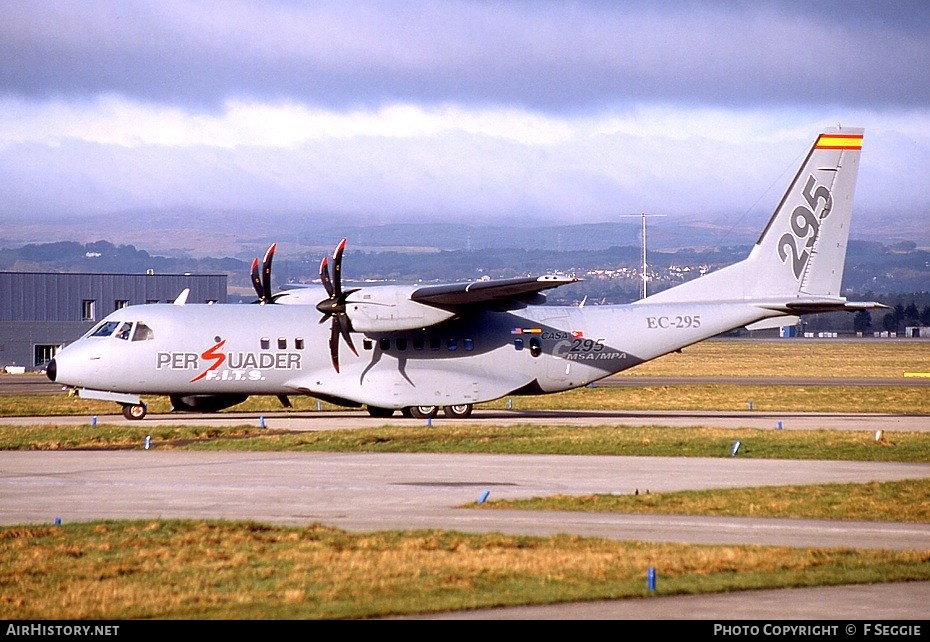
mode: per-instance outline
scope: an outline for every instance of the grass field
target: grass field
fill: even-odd
[[[899,551],[667,544],[624,542],[569,536],[541,538],[435,532],[347,533],[316,524],[292,528],[242,522],[149,520],[62,525],[14,525],[0,528],[0,619],[122,619],[126,618],[297,619],[359,618],[495,606],[646,596],[645,571],[653,565],[662,568],[661,595],[787,587],[930,579],[930,549]],[[103,448],[139,448],[145,433],[161,448],[411,452],[516,452],[664,456],[724,456],[735,433],[718,429],[503,426],[482,423],[450,429],[438,422],[427,431],[411,427],[290,433],[245,426],[206,430],[182,425],[168,428],[137,426],[0,426],[0,450]],[[928,523],[930,479],[890,483],[842,484],[641,495],[539,498],[518,504],[490,502],[472,509],[592,510],[847,519]],[[905,372],[930,372],[930,341],[759,342],[722,340],[705,342],[618,376],[745,376],[901,378]],[[727,386],[687,384],[625,388],[586,388],[557,395],[509,400],[515,408],[744,409],[750,399],[756,409],[929,413],[930,389],[916,386]],[[754,457],[930,462],[930,435],[898,432],[877,442],[873,435],[842,431],[768,431],[739,432],[747,447],[741,456]],[[114,404],[93,405],[61,394],[46,398],[0,399],[0,414],[106,414]],[[252,409],[276,408],[266,400],[249,400]],[[297,410],[314,408],[317,402],[303,399]]]
[[[732,339],[713,339],[686,348],[680,353],[669,354],[631,369],[618,376],[723,376],[758,377],[899,378],[908,373],[930,373],[930,340],[848,339],[818,340],[806,339],[756,340]]]
[[[362,618],[499,606],[792,587],[921,580],[930,579],[930,551],[907,551],[793,548],[774,546],[711,546],[615,541],[566,535],[546,538],[430,531],[384,532],[351,534],[317,525],[296,528],[247,523],[161,520],[15,527],[0,529],[0,619],[315,619]],[[659,568],[660,578],[655,594],[647,590],[646,575],[649,567]]]

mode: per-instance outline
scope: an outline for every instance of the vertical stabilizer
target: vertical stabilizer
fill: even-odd
[[[828,297],[839,297],[852,212],[852,203],[857,178],[864,129],[829,129],[820,134],[753,250],[759,269],[753,295],[786,295]]]
[[[649,302],[742,300],[760,302],[778,300],[786,303],[792,300],[839,299],[864,130],[860,128],[830,128],[819,134],[747,259],[702,277],[656,294],[644,300]]]

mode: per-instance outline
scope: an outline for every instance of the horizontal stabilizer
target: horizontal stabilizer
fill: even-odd
[[[766,304],[759,306],[767,309],[795,314],[810,314],[837,311],[855,311],[873,309],[886,309],[890,307],[877,302],[869,302],[847,301],[843,299],[810,299],[808,300],[794,300],[776,304]]]

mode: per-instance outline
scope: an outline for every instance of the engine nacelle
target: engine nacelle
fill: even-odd
[[[443,322],[455,316],[454,312],[412,301],[409,296],[416,286],[381,286],[367,290],[363,288],[349,296],[346,305],[346,312],[351,322],[353,331],[365,333],[378,333],[419,329]]]

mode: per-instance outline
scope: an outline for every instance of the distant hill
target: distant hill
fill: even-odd
[[[11,221],[0,228],[0,249],[57,241],[70,241],[85,244],[100,241],[143,248],[154,255],[170,257],[232,257],[247,260],[262,254],[269,244],[277,241],[279,257],[322,257],[343,237],[349,238],[349,247],[357,251],[386,251],[421,252],[498,249],[551,250],[564,252],[602,250],[617,246],[642,246],[641,219],[636,214],[605,223],[543,223],[515,218],[493,223],[471,221],[398,223],[381,221],[362,221],[322,215],[283,218],[248,212],[133,212],[120,216],[113,215],[75,220],[65,217],[52,222]],[[740,216],[700,217],[648,217],[647,222],[648,250],[662,251],[746,246],[755,242],[768,216],[756,214]],[[930,215],[921,213],[885,215],[856,212],[850,238],[890,246],[903,242],[913,242],[917,248],[930,249]]]
[[[343,276],[346,281],[444,282],[476,280],[486,275],[495,278],[559,272],[579,276],[585,281],[553,292],[556,301],[579,301],[586,296],[591,300],[620,303],[640,298],[642,253],[640,244],[610,245],[599,237],[602,227],[581,225],[528,231],[546,236],[549,247],[532,248],[518,247],[512,228],[490,228],[501,233],[492,244],[489,239],[494,235],[483,229],[481,247],[458,249],[403,245],[384,230],[380,237],[370,230],[354,230],[361,239],[347,246]],[[249,271],[252,258],[264,254],[265,246],[258,246],[250,256],[174,256],[105,241],[84,243],[68,241],[0,249],[0,270],[33,272],[186,273],[228,274],[231,298],[253,299]],[[914,242],[903,241],[890,246],[872,241],[852,240],[849,247],[843,285],[850,297],[877,298],[930,291],[930,251],[919,249]],[[649,288],[654,292],[740,260],[748,254],[752,241],[743,244],[706,249],[649,250],[647,257],[650,275]],[[287,283],[317,283],[321,256],[332,251],[331,245],[318,250],[277,254],[273,268],[273,285],[277,290]],[[429,226],[410,226],[396,232],[421,239],[442,231]],[[455,234],[468,233],[465,225],[442,236],[455,246]],[[508,229],[511,246],[507,244],[504,229]]]

